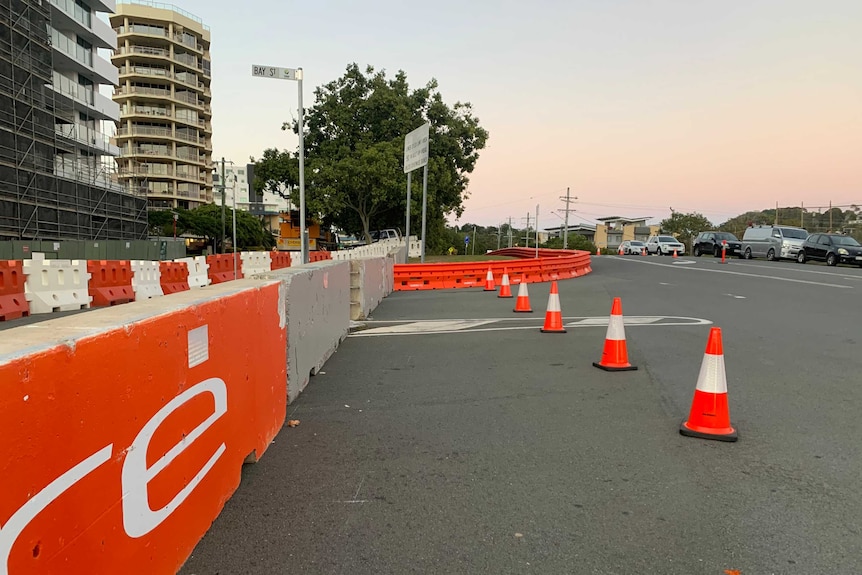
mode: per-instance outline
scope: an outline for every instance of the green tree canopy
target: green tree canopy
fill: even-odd
[[[151,211],[147,214],[151,232],[159,235],[168,236],[173,234],[173,214],[177,213],[177,235],[188,234],[205,238],[207,242],[216,246],[216,251],[221,252],[222,222],[222,208],[215,204],[207,204],[192,210],[178,209],[174,211],[167,210]],[[271,249],[275,244],[275,239],[258,218],[245,211],[238,210],[236,214],[237,240],[236,250],[255,248]],[[233,232],[233,224],[232,209],[225,207],[225,236],[228,242],[232,240]]]
[[[432,79],[423,88],[411,89],[403,70],[391,78],[369,66],[363,72],[356,63],[348,66],[343,76],[316,89],[314,105],[307,111],[305,124],[306,180],[306,202],[309,213],[350,233],[363,234],[370,242],[369,231],[385,228],[403,228],[406,205],[406,177],[403,172],[404,136],[426,122],[430,124],[428,176],[428,251],[446,250],[445,215],[463,213],[463,202],[468,196],[468,179],[489,136],[474,115],[470,104],[457,102],[451,107],[444,102],[436,81]],[[287,195],[294,203],[298,178],[298,160],[296,154],[269,148],[255,165],[256,184]],[[421,219],[421,171],[416,171],[413,178],[411,212],[411,232],[419,230]],[[298,132],[298,124],[294,122],[283,127]]]
[[[661,229],[666,232],[674,235],[681,241],[690,248],[692,238],[703,231],[713,229],[713,224],[704,216],[698,212],[686,213],[672,211],[671,217],[661,221]]]

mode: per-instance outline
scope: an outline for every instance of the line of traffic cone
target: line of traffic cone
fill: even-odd
[[[712,327],[710,332],[695,391],[689,415],[680,427],[680,435],[729,442],[735,442],[738,438],[737,432],[730,422],[726,376],[721,331],[719,327]]]
[[[513,296],[510,285],[509,277],[506,269],[504,267],[504,271],[501,282],[501,288],[497,298],[512,298]]]
[[[608,371],[626,371],[637,370],[636,366],[631,365],[628,358],[621,299],[616,297],[613,302],[601,360],[592,364],[596,367]]]
[[[487,271],[485,284],[484,291],[496,291],[496,289],[493,274],[490,266]]]
[[[563,326],[561,310],[557,282],[552,280],[544,325],[541,329],[541,333],[566,333],[566,329]]]
[[[673,251],[673,259],[677,259],[678,257],[677,251],[675,248]]]
[[[518,294],[515,307],[513,311],[517,313],[532,313],[533,311],[530,305],[526,277],[522,275],[518,290]]]

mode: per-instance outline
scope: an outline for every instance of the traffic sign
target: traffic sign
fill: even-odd
[[[465,245],[469,244],[469,235],[466,235],[464,239]]]
[[[404,145],[404,173],[408,173],[416,169],[427,165],[428,161],[429,147],[429,134],[430,124],[424,124],[406,135]]]
[[[274,67],[268,66],[252,65],[252,76],[288,80],[298,80],[302,79],[302,75],[301,70],[290,68]]]

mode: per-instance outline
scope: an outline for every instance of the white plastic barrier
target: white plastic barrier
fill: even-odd
[[[209,266],[205,256],[198,256],[176,259],[173,261],[181,263],[186,263],[189,271],[188,283],[190,288],[198,288],[208,286],[211,282],[208,273]]]
[[[301,252],[297,251],[290,252],[291,260],[291,267],[296,266],[302,265],[302,257]]]
[[[137,301],[163,296],[164,294],[160,282],[160,271],[159,262],[153,261],[145,261],[133,260],[130,262],[132,273],[132,279],[131,284]]]
[[[241,252],[242,270],[244,277],[250,277],[254,275],[271,271],[271,258],[268,252]]]
[[[22,261],[25,277],[25,296],[30,306],[30,314],[40,314],[89,308],[92,301],[88,286],[91,275],[87,270],[87,262],[82,260],[46,260],[43,253],[32,253],[32,259]]]

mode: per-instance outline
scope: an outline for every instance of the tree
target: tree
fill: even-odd
[[[683,243],[690,248],[692,238],[701,232],[714,228],[713,224],[705,217],[701,214],[696,212],[688,213],[677,212],[672,210],[671,217],[661,221],[661,229],[666,232],[672,234]]]
[[[588,251],[592,254],[595,254],[597,250],[595,244],[585,236],[575,233],[570,233],[568,236],[568,249]],[[563,245],[563,238],[561,237],[550,238],[547,242],[541,245],[542,248],[562,249]]]
[[[488,132],[480,126],[470,104],[457,102],[451,107],[444,103],[435,79],[418,89],[411,89],[402,70],[391,78],[369,66],[363,72],[356,63],[348,65],[343,77],[315,89],[315,104],[307,111],[305,124],[306,178],[306,202],[309,213],[319,215],[323,222],[333,224],[349,233],[362,234],[370,242],[370,230],[385,228],[403,228],[406,205],[405,177],[403,173],[403,139],[406,134],[426,122],[430,124],[427,232],[427,250],[434,252],[447,249],[445,217],[450,214],[461,215],[471,173],[488,138]],[[295,154],[269,148],[255,167],[256,182],[277,193],[284,189],[294,203],[298,178],[298,160]],[[411,230],[418,230],[421,216],[421,179],[414,177],[412,191]],[[298,133],[298,124],[293,122],[282,127]]]
[[[174,211],[152,211],[148,213],[149,228],[160,235],[173,235],[173,214],[177,213],[177,235],[186,233],[204,238],[214,246],[215,251],[220,252],[222,247],[220,243],[222,235],[221,207],[215,204],[207,204],[192,210],[178,209]],[[236,214],[237,232],[237,245],[234,249],[262,248],[267,250],[275,246],[276,241],[270,232],[265,229],[259,219],[247,212],[238,210]],[[226,207],[225,237],[230,239],[233,235],[233,218],[231,209]]]

